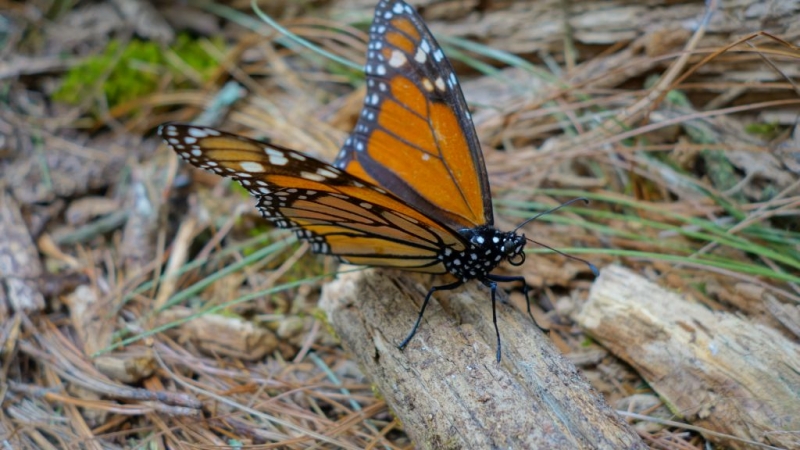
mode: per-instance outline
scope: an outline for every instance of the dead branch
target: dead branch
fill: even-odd
[[[714,312],[698,303],[692,303],[621,267],[612,266],[604,269],[592,289],[589,300],[576,317],[577,322],[603,345],[636,369],[659,394],[676,415],[693,424],[716,432],[783,448],[798,448],[800,444],[800,370],[800,347],[773,329],[724,312]],[[728,448],[750,448],[747,444],[708,434],[706,438]]]

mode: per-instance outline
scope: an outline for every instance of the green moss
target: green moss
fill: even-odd
[[[745,126],[745,131],[749,134],[753,135],[769,140],[773,139],[779,135],[783,131],[781,126],[777,123],[752,123]]]
[[[178,88],[187,83],[187,78],[183,74],[188,67],[195,71],[202,79],[207,79],[218,65],[216,60],[206,51],[201,41],[181,33],[171,47],[166,48],[156,42],[134,39],[124,43],[115,39],[111,40],[103,52],[87,58],[66,73],[59,88],[52,96],[55,100],[71,104],[80,104],[88,98],[103,96],[107,105],[111,107],[157,92],[166,74]],[[211,41],[216,48],[223,48],[222,41]],[[179,64],[171,63],[177,59]]]
[[[207,51],[201,40],[195,39],[187,34],[179,34],[174,44],[171,48],[181,61],[201,74],[205,79],[210,76],[219,65],[216,59],[211,55]],[[215,48],[222,52],[225,47],[224,43],[221,38],[215,37],[208,41]]]

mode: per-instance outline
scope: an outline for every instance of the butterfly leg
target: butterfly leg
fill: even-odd
[[[488,275],[487,278],[492,281],[499,282],[511,282],[518,281],[522,283],[523,287],[523,292],[526,298],[527,312],[535,325],[542,331],[546,333],[551,330],[541,326],[536,320],[532,314],[531,309],[531,301],[529,295],[529,287],[525,281],[524,277],[518,276],[510,276],[492,275]]]
[[[497,362],[499,363],[501,359],[501,342],[499,330],[497,323],[496,308],[496,300],[497,282],[488,278],[481,280],[483,284],[490,288],[491,292],[492,307],[493,319],[493,323],[495,328],[497,340],[496,357]]]
[[[464,281],[458,281],[450,284],[438,286],[433,286],[427,293],[415,323],[411,331],[408,335],[398,346],[400,350],[404,349],[415,334],[421,322],[424,312],[433,293],[442,290],[452,290],[462,285]]]

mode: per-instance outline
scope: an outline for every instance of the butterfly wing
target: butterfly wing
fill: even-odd
[[[314,252],[338,256],[344,262],[361,265],[384,266],[434,273],[447,273],[441,259],[443,252],[464,250],[465,244],[459,235],[414,209],[382,188],[361,180],[342,170],[298,152],[209,128],[180,124],[164,124],[158,132],[173,150],[192,165],[238,181],[257,199],[257,206],[263,217],[283,228],[294,229],[299,238],[310,241]]]
[[[364,107],[355,129],[342,148],[334,165],[361,178],[382,186],[407,202],[454,229],[469,228],[494,223],[489,183],[479,142],[466,103],[452,67],[423,21],[413,8],[400,0],[380,0],[371,28],[366,67],[367,91]]]

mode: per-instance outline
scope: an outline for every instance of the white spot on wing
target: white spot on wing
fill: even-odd
[[[326,180],[324,179],[326,178],[321,175],[313,173],[302,171],[301,170],[300,175],[301,177],[308,180],[320,182]]]
[[[281,166],[285,165],[289,162],[288,161],[284,156],[276,156],[270,155],[269,158],[270,163],[274,165]]]
[[[208,128],[189,127],[187,130],[188,135],[197,138],[204,138],[210,136],[217,136],[220,134],[218,131]]]
[[[420,47],[426,54],[429,53],[430,53],[430,46],[426,40],[422,40]]]
[[[187,133],[191,136],[197,138],[204,138],[208,136],[204,129],[196,128],[188,128]]]
[[[427,56],[425,52],[420,48],[418,48],[414,58],[417,63],[423,64],[427,60]]]
[[[283,152],[267,147],[263,148],[268,156],[268,157],[271,164],[279,166],[287,165],[288,160]]]
[[[239,163],[241,169],[247,172],[255,173],[259,173],[264,172],[264,167],[260,163],[249,161],[243,161]]]
[[[316,170],[317,174],[324,176],[324,177],[334,179],[338,177],[338,174],[326,169],[321,168]]]
[[[393,67],[398,68],[402,66],[406,63],[407,59],[404,53],[398,50],[393,50],[389,61],[389,65]]]

